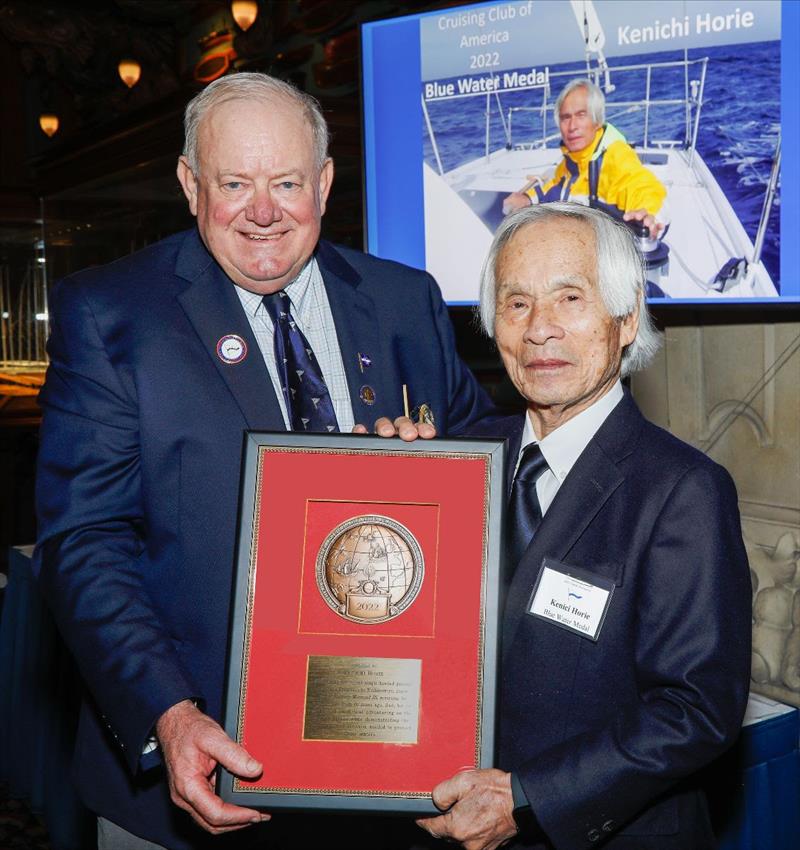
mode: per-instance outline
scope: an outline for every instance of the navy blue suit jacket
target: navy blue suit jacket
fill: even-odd
[[[39,539],[34,566],[63,634],[77,660],[94,702],[82,711],[76,754],[76,779],[86,805],[132,832],[171,847],[197,846],[203,836],[169,801],[162,771],[140,772],[140,751],[160,714],[185,698],[198,698],[209,715],[220,718],[239,487],[239,470],[244,429],[284,430],[283,420],[264,362],[233,286],[204,247],[196,231],[179,234],[109,266],[87,270],[60,282],[52,297],[51,363],[40,399],[43,409],[38,483]],[[370,426],[378,416],[396,417],[403,412],[402,385],[407,384],[411,404],[429,403],[441,432],[461,431],[489,410],[489,401],[455,353],[452,329],[436,283],[425,273],[321,242],[316,253],[333,313],[356,421]],[[217,341],[228,333],[245,339],[249,352],[242,362],[228,365],[216,355]],[[359,390],[367,384],[374,392],[374,404],[366,405]],[[368,355],[373,364],[365,368],[358,354]]]
[[[556,850],[596,847],[677,850],[714,847],[703,800],[692,784],[694,774],[728,747],[738,735],[748,692],[751,624],[749,571],[742,541],[736,491],[728,473],[705,456],[644,419],[627,391],[565,478],[534,539],[513,573],[504,613],[500,697],[499,767],[516,772],[541,826]],[[587,570],[615,583],[605,622],[596,643],[525,612],[544,557]],[[523,417],[512,417],[480,428],[480,432],[510,438],[509,464],[515,465],[522,433]]]

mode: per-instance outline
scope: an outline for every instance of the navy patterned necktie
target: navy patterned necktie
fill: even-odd
[[[263,303],[272,320],[274,328],[274,344],[276,363],[292,430],[315,432],[338,432],[338,426],[332,402],[319,365],[307,340],[291,315],[291,300],[284,290],[263,296]]]
[[[513,483],[509,505],[508,520],[508,565],[509,573],[513,573],[542,521],[542,513],[536,489],[536,482],[539,477],[548,467],[547,463],[538,444],[531,442],[524,450]]]

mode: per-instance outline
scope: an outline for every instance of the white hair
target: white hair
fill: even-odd
[[[567,83],[561,91],[554,105],[554,113],[557,124],[560,119],[560,112],[563,101],[574,89],[583,88],[587,91],[587,104],[593,124],[599,126],[605,124],[605,97],[602,91],[597,85],[587,78],[576,78]]]
[[[312,135],[317,169],[321,170],[328,157],[329,131],[318,101],[289,83],[262,73],[241,72],[219,78],[207,86],[188,103],[184,117],[185,142],[183,152],[193,173],[199,176],[198,138],[200,125],[204,117],[214,108],[224,103],[235,100],[260,100],[269,104],[277,98],[292,103],[302,110]]]
[[[661,344],[661,334],[656,329],[648,312],[645,297],[646,278],[644,262],[631,229],[600,210],[572,202],[555,202],[526,207],[506,217],[498,228],[481,272],[479,314],[481,324],[486,334],[493,339],[496,316],[496,267],[500,254],[518,231],[539,221],[563,218],[581,220],[592,228],[595,236],[598,286],[604,304],[610,316],[621,320],[638,310],[638,325],[636,337],[622,352],[621,373],[623,377],[648,366]]]

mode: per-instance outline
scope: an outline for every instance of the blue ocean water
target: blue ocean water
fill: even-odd
[[[751,239],[755,238],[780,128],[780,43],[776,41],[689,50],[689,59],[709,58],[697,143],[697,149],[721,186]],[[484,154],[486,96],[427,103],[428,110],[445,172]],[[646,77],[644,70],[613,74],[613,66],[681,60],[683,51],[648,53],[610,61],[613,81],[618,88],[608,96],[608,116],[633,144],[643,141],[644,111],[621,114],[613,106],[614,101],[639,100],[645,97]],[[650,140],[684,138],[685,119],[683,107],[661,107],[650,111],[648,136]],[[780,272],[780,183],[770,215],[762,258],[778,289]],[[683,67],[654,71],[651,83],[651,99],[677,99],[685,96]],[[513,142],[536,140],[543,134],[539,113],[516,112],[513,119]],[[541,106],[541,90],[500,94],[500,99],[504,112],[510,107]],[[494,95],[490,123],[490,150],[503,146],[505,138]],[[435,155],[427,131],[423,127],[423,149],[426,162],[436,169]],[[549,71],[575,70],[575,76],[585,76],[585,62],[551,66]],[[547,118],[547,134],[558,133],[551,110]],[[689,79],[700,79],[700,64],[690,68]]]

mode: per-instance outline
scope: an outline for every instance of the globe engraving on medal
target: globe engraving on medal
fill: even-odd
[[[325,539],[316,558],[316,578],[319,591],[329,607],[342,617],[355,622],[369,624],[384,622],[398,616],[412,604],[420,589],[423,580],[424,566],[421,548],[411,532],[397,521],[380,515],[365,515],[352,518],[336,526]]]

